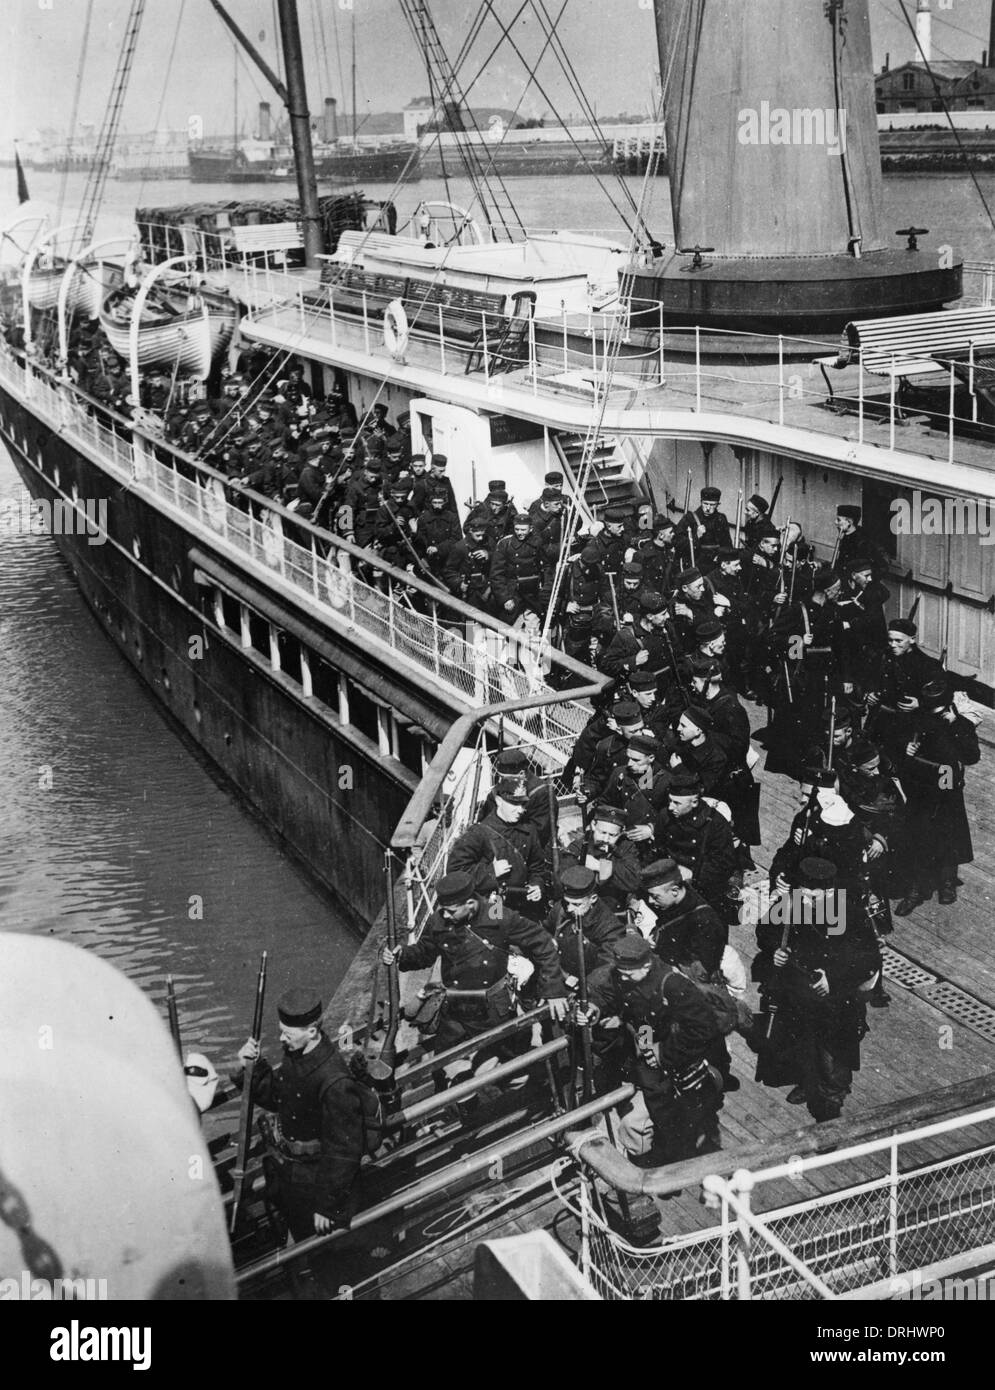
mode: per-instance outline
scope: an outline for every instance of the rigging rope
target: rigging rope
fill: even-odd
[[[72,143],[76,130],[83,77],[84,75],[93,8],[93,0],[87,0],[87,8],[85,17],[83,34],[80,47],[78,65],[65,154],[65,163],[59,191],[56,225],[61,225],[69,172]]]
[[[158,132],[159,126],[163,111],[180,30],[185,8],[186,0],[181,1],[169,55],[160,97],[153,126],[153,136]],[[137,202],[140,207],[146,180],[144,173],[138,188]]]

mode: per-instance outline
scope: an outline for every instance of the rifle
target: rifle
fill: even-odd
[[[778,593],[784,594],[785,590],[784,569],[785,560],[788,541],[788,536],[791,520],[790,515],[782,533],[781,542],[778,560]]]
[[[798,555],[797,546],[797,542],[793,549],[793,556],[792,560],[790,582],[788,594],[788,598],[789,604],[793,603],[793,599],[795,587]]]
[[[615,624],[616,632],[620,630],[621,624],[614,581],[614,577],[607,573],[606,577],[608,581],[610,591],[613,614]]]
[[[768,522],[772,521],[773,517],[783,482],[783,475],[780,475],[777,482],[768,510],[767,517]]]
[[[743,489],[739,489],[738,492],[734,540],[733,544],[735,548],[739,548],[740,543],[744,506],[744,496]]]
[[[593,1086],[593,1054],[590,1023],[581,1024],[581,1049],[583,1073],[582,1092],[582,1103],[586,1103],[591,1099]],[[587,972],[584,947],[585,940],[579,914],[573,913],[574,927],[577,936],[578,958],[578,1001],[582,1009],[586,1011],[588,1003]]]
[[[255,1060],[248,1060],[244,1070],[235,1160],[232,1171],[233,1187],[233,1197],[229,1231],[234,1236],[239,1216],[249,1151],[251,1144],[251,1130],[253,1106],[252,1088]],[[251,1038],[258,1044],[261,1038],[267,967],[267,951],[262,951],[256,993]]]
[[[826,767],[827,771],[832,770],[834,751],[836,719],[836,696],[831,696],[828,748]]]
[[[685,708],[692,704],[691,696],[681,677],[680,670],[669,629],[669,625],[665,624],[662,630],[675,683],[683,699]]]
[[[916,596],[908,615],[908,620],[914,622],[920,606],[922,597],[921,592]]]
[[[183,1058],[183,1051],[181,1034],[178,1016],[178,1011],[173,976],[169,973],[166,978],[167,1002],[168,1019],[170,1032],[182,1062]]]
[[[369,1076],[376,1084],[381,1085],[392,1079],[396,1061],[396,1037],[400,1022],[399,967],[396,959],[387,968],[387,1000],[388,1010],[387,1029],[378,1056],[366,1063]],[[385,852],[384,863],[386,883],[386,896],[385,903],[387,935],[386,944],[393,953],[397,948],[397,935],[393,877],[391,872],[393,855],[389,849]]]
[[[767,994],[767,1022],[764,1035],[765,1042],[769,1042],[771,1038],[775,1019],[778,1011],[777,992],[773,991]],[[787,950],[792,926],[792,922],[788,922],[783,926],[779,949]]]
[[[406,548],[427,580],[435,586],[438,582],[437,578],[415,549],[408,534],[402,525],[399,518],[385,497],[383,504],[384,508],[393,522],[396,530]]]
[[[560,859],[557,832],[556,799],[553,783],[554,774],[550,773],[547,780],[547,799],[550,830],[550,848],[551,866],[554,886],[559,883],[559,863]]]
[[[842,533],[838,532],[831,559],[830,566],[831,569],[835,570],[837,563],[842,537]]]

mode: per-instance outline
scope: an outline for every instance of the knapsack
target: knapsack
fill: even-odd
[[[672,973],[680,974],[687,979],[704,995],[711,1009],[716,1026],[724,1038],[735,1032],[740,1032],[745,1036],[752,1030],[754,1023],[752,1011],[741,1001],[731,996],[722,984],[699,980],[676,966],[671,966],[664,980]]]
[[[372,1155],[380,1148],[384,1138],[384,1114],[381,1096],[373,1085],[368,1072],[365,1055],[358,1049],[349,1059],[349,1065],[355,1087],[360,1097],[362,1113],[364,1149],[368,1155]]]

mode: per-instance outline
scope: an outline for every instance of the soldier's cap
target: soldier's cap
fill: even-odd
[[[497,501],[503,504],[508,501],[508,493],[503,490],[492,490],[488,492],[486,500],[489,502]]]
[[[383,472],[381,465],[376,459],[369,458],[363,461],[363,469],[375,477],[381,477]]]
[[[671,795],[679,797],[697,795],[701,795],[703,791],[703,785],[699,775],[695,772],[685,768],[680,768],[673,774],[669,791]]]
[[[512,522],[513,529],[521,527],[532,530],[532,523],[528,513],[522,512],[515,515]]]
[[[485,520],[479,517],[468,519],[466,528],[468,533],[485,532],[487,528],[487,524]]]
[[[404,481],[396,480],[391,485],[389,490],[392,497],[396,497],[407,498],[408,486]]]
[[[720,548],[717,554],[717,560],[721,563],[727,563],[739,560],[742,561],[744,557],[744,553],[742,549],[730,546]]]
[[[649,964],[653,957],[652,946],[638,933],[628,933],[615,942],[611,948],[616,967],[621,970],[635,970]]]
[[[386,449],[388,456],[395,457],[400,457],[403,452],[403,447],[401,442],[392,438],[387,442]]]
[[[923,688],[920,695],[920,706],[927,711],[933,711],[946,708],[950,702],[951,694],[948,682],[944,679],[938,679],[928,682]]]
[[[612,708],[612,717],[620,728],[642,724],[642,712],[639,706],[631,700],[622,699],[616,701]]]
[[[689,705],[683,712],[684,717],[694,724],[703,732],[709,732],[713,726],[713,721],[709,713],[700,707],[692,705]]]
[[[626,822],[626,815],[625,811],[617,807],[602,804],[594,808],[591,818],[591,824],[614,826],[620,829],[624,829]]]
[[[541,496],[541,501],[563,501],[563,496],[561,488],[552,486],[548,486],[543,489]]]
[[[655,590],[646,590],[639,596],[639,605],[642,612],[651,615],[664,611],[666,604],[663,596]]]
[[[757,544],[762,542],[771,540],[780,541],[780,533],[777,527],[769,522],[765,522],[758,530],[757,535],[758,537]]]
[[[528,767],[528,757],[521,748],[511,748],[502,751],[495,756],[494,763],[495,771],[501,773],[524,773]]]
[[[690,567],[679,572],[677,576],[676,582],[679,587],[683,587],[689,585],[698,580],[702,577],[700,569],[696,567]]]
[[[748,503],[750,504],[758,511],[765,514],[769,511],[769,502],[765,498],[758,494],[754,494],[748,499]]]
[[[452,906],[464,903],[476,895],[473,877],[470,872],[462,870],[448,873],[438,880],[436,887],[436,899],[438,907]]]
[[[319,1021],[322,1015],[323,1007],[320,997],[313,989],[295,987],[287,990],[280,996],[277,1006],[278,1017],[286,1026],[302,1028]]]
[[[635,560],[624,563],[621,568],[621,572],[624,577],[631,578],[641,578],[643,568],[641,562]]]
[[[628,749],[655,756],[660,750],[661,746],[657,737],[649,731],[639,731],[628,742]]]
[[[654,532],[665,529],[673,530],[676,527],[674,521],[664,513],[658,513],[653,516],[652,527]]]
[[[523,776],[504,776],[495,780],[493,789],[495,796],[507,802],[518,805],[524,805],[528,800],[526,783]]]
[[[861,507],[850,504],[839,504],[836,509],[837,516],[850,519],[856,522],[860,520],[861,516]]]
[[[681,884],[683,880],[679,867],[673,859],[664,858],[647,865],[642,871],[642,885],[645,891],[655,887]]]
[[[910,619],[901,617],[897,617],[888,621],[887,628],[889,632],[895,632],[912,637],[916,636],[917,630],[916,624]]]
[[[608,506],[604,513],[604,519],[608,524],[623,523],[627,520],[631,513],[631,508],[618,504]]]
[[[412,465],[419,463],[425,464],[426,460],[426,456],[422,453],[413,453],[410,461]]]
[[[593,890],[597,882],[597,875],[595,871],[582,865],[572,865],[564,869],[561,875],[561,884],[563,896],[586,896]]]
[[[365,448],[368,454],[379,458],[385,455],[384,439],[376,437],[371,437],[366,440]]]
[[[863,767],[880,761],[880,753],[873,743],[865,739],[855,739],[849,750],[849,758],[854,766]]]
[[[722,673],[721,664],[714,658],[695,654],[688,659],[687,665],[690,676],[712,680],[720,680]]]
[[[816,573],[813,579],[813,592],[826,592],[840,583],[840,578],[832,569],[824,568]]]
[[[580,558],[582,563],[588,566],[592,566],[598,563],[600,559],[600,552],[597,546],[593,544],[587,544],[580,553]]]
[[[852,727],[853,720],[850,710],[842,706],[838,706],[836,711],[835,720],[835,728],[838,729]],[[824,726],[828,732],[832,720],[832,715],[828,714],[824,716]]]
[[[445,488],[436,487],[431,489],[428,494],[429,501],[448,501],[449,494]]]
[[[627,683],[631,691],[657,690],[658,677],[653,673],[644,669],[638,669],[628,677]]]
[[[383,417],[386,417],[388,410],[388,406],[382,402],[378,402],[373,405],[372,409],[374,413]]]
[[[827,890],[833,886],[837,877],[837,869],[831,861],[821,858],[812,856],[802,859],[796,872],[797,886],[815,889]]]
[[[857,557],[847,563],[846,568],[848,573],[852,575],[859,572],[866,571],[870,572],[874,569],[873,561],[868,558]]]
[[[344,451],[338,447],[331,447],[324,456],[329,463],[339,464],[344,460],[345,456]]]
[[[446,455],[439,453],[433,453],[431,456],[431,466],[435,468],[445,469],[449,460]]]
[[[702,501],[717,501],[721,500],[721,490],[712,486],[707,486],[700,489],[700,497]]]
[[[505,491],[507,486],[506,481],[501,479],[496,479],[488,481],[488,489],[492,492],[496,492]]]
[[[715,619],[711,619],[697,625],[694,630],[694,636],[699,645],[713,641],[725,631],[722,623]]]
[[[544,486],[561,489],[564,481],[564,473],[556,471],[552,471],[544,474]]]

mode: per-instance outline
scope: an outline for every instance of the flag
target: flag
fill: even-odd
[[[30,196],[22,164],[20,160],[19,153],[15,146],[15,166],[16,170],[18,202],[22,204],[30,200]]]

